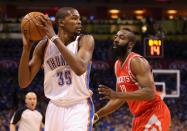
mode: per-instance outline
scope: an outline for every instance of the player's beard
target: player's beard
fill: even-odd
[[[115,60],[120,58],[125,57],[123,56],[127,53],[128,49],[128,43],[124,45],[120,45],[114,44],[112,50],[113,48],[113,55]]]

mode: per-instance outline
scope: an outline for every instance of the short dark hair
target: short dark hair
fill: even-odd
[[[134,33],[133,32],[131,29],[124,27],[121,29],[124,30]]]
[[[55,18],[57,22],[59,19],[63,19],[64,18],[68,15],[69,15],[68,11],[77,10],[75,8],[71,7],[64,7],[60,8],[57,12]]]
[[[129,40],[135,44],[136,42],[136,37],[134,33],[131,29],[127,28],[123,27],[125,28],[120,29],[123,30],[130,32],[128,34],[128,36]]]

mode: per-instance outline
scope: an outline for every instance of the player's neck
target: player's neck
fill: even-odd
[[[74,35],[70,34],[67,33],[62,30],[58,32],[58,35],[61,41],[66,45],[68,45],[70,42],[74,41],[75,38]]]
[[[124,63],[127,57],[131,52],[131,50],[129,50],[121,57],[120,58],[121,62]]]

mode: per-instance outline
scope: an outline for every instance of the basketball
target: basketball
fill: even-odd
[[[45,33],[37,27],[36,23],[41,24],[43,23],[38,19],[39,16],[44,15],[43,13],[39,12],[31,12],[29,13],[23,17],[22,21],[21,22],[21,28],[26,37],[33,41],[37,41],[42,39],[45,35]]]

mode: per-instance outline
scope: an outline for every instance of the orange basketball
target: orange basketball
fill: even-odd
[[[36,26],[36,23],[41,24],[42,24],[40,20],[39,21],[38,16],[44,15],[43,13],[39,12],[31,12],[26,15],[24,17],[21,22],[21,28],[23,32],[30,40],[37,41],[42,39],[45,35],[45,33]]]

